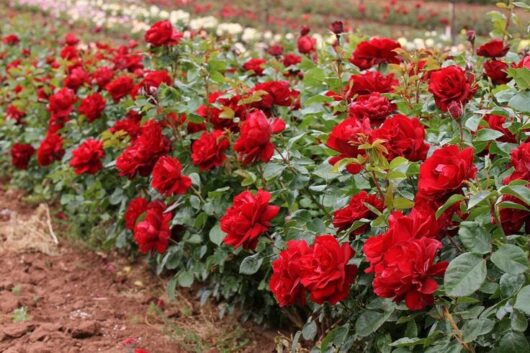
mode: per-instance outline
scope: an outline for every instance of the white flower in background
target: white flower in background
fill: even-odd
[[[225,34],[234,35],[240,34],[243,30],[243,28],[240,24],[236,23],[220,23],[217,27],[216,34],[221,36]]]
[[[190,18],[190,14],[187,12],[181,10],[177,10],[175,11],[171,11],[169,18],[172,23],[187,22],[188,22]]]
[[[242,40],[245,42],[249,42],[257,40],[261,38],[261,35],[256,29],[248,27],[249,28],[245,28],[242,35]]]
[[[207,16],[207,17],[192,19],[189,23],[190,28],[194,30],[205,29],[210,29],[214,28],[218,25],[218,21],[215,17],[211,16]]]

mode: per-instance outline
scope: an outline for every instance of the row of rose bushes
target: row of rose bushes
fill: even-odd
[[[54,40],[55,29],[37,36],[30,29],[5,27],[0,51],[1,143],[4,169],[13,184],[27,189],[35,197],[58,200],[70,230],[122,249],[145,254],[157,272],[173,274],[167,288],[172,296],[177,285],[188,287],[197,281],[200,300],[218,299],[222,313],[244,307],[243,317],[300,328],[293,338],[293,347],[303,340],[313,341],[321,352],[528,352],[530,301],[527,231],[530,226],[530,144],[528,140],[530,104],[530,56],[509,50],[518,47],[520,39],[496,38],[476,48],[471,34],[467,51],[455,56],[429,51],[408,52],[390,38],[359,38],[345,32],[341,21],[330,25],[337,41],[318,52],[309,28],[303,28],[296,41],[273,44],[266,51],[243,57],[232,42],[204,35],[185,38],[168,20],[155,23],[144,35],[149,50],[143,50],[134,42],[116,48],[102,43],[81,43],[73,32]]]

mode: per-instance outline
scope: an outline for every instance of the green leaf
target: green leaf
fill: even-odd
[[[321,345],[321,352],[327,352],[331,344],[337,347],[343,344],[349,333],[349,325],[344,326],[339,326],[330,331],[323,339]]]
[[[324,83],[326,79],[326,75],[325,71],[321,68],[317,67],[314,67],[304,73],[304,77],[303,82],[305,86],[310,87],[316,87],[320,86]]]
[[[520,92],[511,98],[508,104],[512,108],[521,112],[526,113],[530,113],[530,91],[522,91],[524,92]]]
[[[467,209],[468,211],[489,198],[490,197],[496,194],[494,193],[496,192],[483,191],[479,191],[478,193],[471,196],[469,200]]]
[[[263,173],[263,177],[268,180],[271,179],[275,178],[281,175],[286,166],[280,164],[272,163],[267,163],[264,168]]]
[[[192,272],[190,271],[181,271],[177,276],[178,280],[178,284],[182,287],[190,288],[194,281],[194,277]]]
[[[511,320],[511,327],[514,331],[521,332],[525,332],[528,327],[528,320],[524,313],[516,309],[514,309],[510,318]]]
[[[458,202],[463,200],[464,196],[459,194],[455,194],[450,197],[442,206],[440,206],[436,212],[436,218],[439,218],[445,211]]]
[[[375,311],[371,310],[364,310],[359,316],[356,322],[355,327],[355,333],[361,337],[365,337],[371,334],[377,330],[388,318],[393,312],[393,310],[382,312]]]
[[[464,253],[459,256],[450,262],[444,277],[444,284],[447,295],[452,296],[459,297],[471,295],[480,288],[486,277],[487,272],[486,261],[481,256],[471,253]]]
[[[526,338],[523,334],[516,332],[509,332],[503,336],[495,353],[521,353],[530,351],[530,346]]]
[[[170,299],[175,300],[176,296],[175,293],[177,282],[177,277],[176,275],[171,278],[172,279],[168,282],[167,287],[168,295]]]
[[[499,283],[502,294],[507,297],[511,297],[515,293],[521,289],[524,284],[525,279],[523,274],[514,275],[512,274],[506,273],[501,276]]]
[[[504,135],[502,132],[496,130],[485,128],[479,130],[476,135],[475,141],[482,142],[495,140],[500,137]]]
[[[305,340],[312,340],[316,337],[317,331],[317,325],[315,321],[311,321],[307,323],[306,323],[303,328],[302,331],[302,335]]]
[[[215,244],[219,246],[222,243],[225,236],[225,234],[220,228],[220,227],[219,223],[212,227],[209,233],[209,239]]]
[[[263,258],[258,257],[260,256],[259,252],[255,254],[251,255],[244,258],[240,265],[239,272],[241,274],[251,275],[256,273],[259,269],[261,266],[263,262]]]
[[[517,295],[516,300],[514,306],[514,308],[519,310],[523,312],[527,315],[530,316],[530,285],[527,285],[521,289]]]
[[[496,251],[491,255],[491,260],[498,268],[507,273],[514,274],[518,274],[523,273],[527,270],[529,265],[527,256],[524,251],[520,248],[514,245],[508,244],[504,244]]]
[[[524,68],[509,68],[507,71],[508,75],[514,79],[517,85],[520,90],[525,90],[530,89],[530,69]]]
[[[528,205],[530,205],[530,190],[527,186],[521,185],[516,185],[510,184],[499,189],[499,192],[504,195],[510,195],[514,196],[523,201]]]
[[[466,321],[462,329],[463,336],[464,342],[468,343],[473,341],[480,336],[484,335],[490,332],[494,328],[495,322],[489,319],[471,319],[473,320]]]
[[[478,224],[475,222],[462,222],[459,229],[458,234],[460,240],[467,250],[473,253],[482,254],[486,254],[491,252],[491,234]]]

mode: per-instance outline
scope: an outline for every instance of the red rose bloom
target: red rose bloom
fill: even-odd
[[[118,131],[122,131],[126,132],[129,136],[131,140],[135,140],[140,133],[141,129],[140,123],[141,121],[141,117],[136,111],[132,110],[128,112],[127,116],[123,119],[116,121],[114,125],[108,130],[113,133],[117,133]]]
[[[530,225],[530,212],[522,209],[508,208],[500,208],[499,215],[500,221],[505,234],[509,235],[518,233],[525,224],[526,226],[525,232],[528,234]],[[517,198],[513,196],[509,195],[504,195],[502,201],[514,203],[525,207],[529,207],[524,202]],[[496,222],[495,221],[492,215],[492,223]]]
[[[305,240],[291,240],[287,242],[287,248],[280,253],[278,258],[272,264],[273,273],[270,279],[269,286],[273,294],[281,307],[294,304],[305,305],[305,289],[301,283],[301,276],[302,276],[300,259],[310,251],[310,249]]]
[[[14,167],[18,169],[23,170],[27,169],[32,155],[34,154],[35,150],[30,144],[16,143],[11,147],[11,153],[12,163]]]
[[[69,61],[72,61],[78,58],[79,56],[79,54],[75,46],[65,46],[61,51],[60,55],[61,57],[62,58]]]
[[[169,212],[165,212],[165,206],[161,201],[148,208],[144,219],[137,224],[134,229],[134,239],[139,247],[139,251],[144,254],[155,250],[160,253],[164,253],[167,249],[171,233],[169,225],[173,215]]]
[[[382,212],[384,208],[384,202],[377,196],[368,194],[366,191],[361,191],[352,197],[346,207],[336,210],[333,215],[333,225],[340,231],[345,230],[351,227],[353,223],[361,219],[374,219],[377,215],[365,205],[368,204]],[[367,225],[363,225],[352,232],[352,234],[357,235],[363,234],[367,227]]]
[[[127,209],[124,216],[125,222],[125,227],[130,230],[134,230],[134,228],[139,217],[147,210],[149,203],[145,198],[140,197],[136,197],[129,202]]]
[[[56,160],[61,160],[65,153],[63,146],[63,139],[59,135],[55,133],[49,132],[41,143],[37,151],[37,161],[40,166],[46,166],[51,164]]]
[[[63,88],[57,92],[50,97],[49,102],[49,106],[48,108],[53,118],[62,120],[66,120],[73,109],[73,106],[77,99],[74,92],[67,88]]]
[[[298,51],[303,54],[308,54],[315,50],[316,43],[316,39],[307,34],[310,32],[306,30],[303,30],[302,33],[297,42]]]
[[[495,85],[498,85],[507,83],[512,79],[508,75],[506,70],[508,69],[508,65],[504,62],[496,60],[489,60],[484,63],[484,69],[485,73],[491,80]]]
[[[78,112],[84,115],[89,122],[92,122],[100,117],[101,117],[106,105],[106,102],[102,95],[96,92],[88,96],[84,99],[82,101],[78,108]]]
[[[516,136],[507,128],[503,126],[506,122],[506,117],[500,115],[490,114],[486,114],[482,119],[487,122],[489,126],[489,128],[503,133],[503,135],[496,140],[503,142],[516,143],[517,141]]]
[[[20,41],[18,37],[14,34],[8,34],[10,35],[6,35],[2,40],[3,44],[12,46],[18,44]]]
[[[361,74],[351,76],[346,91],[346,96],[350,101],[354,95],[366,95],[374,92],[385,93],[389,93],[394,91],[394,86],[398,85],[398,81],[394,78],[393,74],[386,75],[386,76],[376,71],[368,71]]]
[[[77,38],[75,34],[71,33],[67,33],[69,34],[66,34],[64,41],[66,45],[73,46],[77,45],[79,43],[79,39]]]
[[[153,94],[163,83],[169,86],[172,84],[172,80],[170,76],[167,71],[163,70],[159,70],[157,71],[151,71],[145,74],[143,81],[142,80],[141,85],[147,94]]]
[[[362,144],[363,136],[368,136],[371,129],[368,120],[360,121],[355,118],[348,118],[333,128],[326,144],[330,148],[340,153],[338,156],[332,157],[329,161],[330,165],[334,165],[344,158],[357,158],[364,155],[364,151],[358,149],[358,146]],[[359,173],[362,169],[362,165],[351,163],[346,167],[349,172],[353,174]]]
[[[13,120],[18,124],[23,124],[23,119],[26,115],[26,113],[22,111],[15,106],[13,105],[9,105],[6,110],[6,117],[9,119]]]
[[[199,167],[201,171],[206,171],[221,166],[226,158],[224,151],[228,149],[230,144],[223,131],[219,130],[216,130],[210,133],[208,132],[203,132],[199,139],[192,144],[192,153],[191,157],[194,165]]]
[[[477,49],[477,55],[479,56],[491,58],[496,58],[505,56],[509,50],[509,45],[505,45],[501,39],[492,39],[492,40],[484,44]]]
[[[430,76],[429,87],[429,91],[433,94],[436,105],[441,111],[446,112],[449,106],[453,101],[464,105],[474,96],[476,89],[474,82],[474,76],[471,74],[466,74],[463,69],[456,65],[452,65],[432,72]]]
[[[262,111],[257,110],[250,113],[245,121],[241,124],[239,137],[235,142],[234,149],[238,154],[244,165],[254,163],[260,160],[266,163],[271,159],[274,151],[274,146],[270,140],[273,133],[282,131],[285,126],[282,120],[278,119],[271,123]]]
[[[420,121],[416,118],[409,118],[403,115],[395,115],[385,121],[379,129],[374,130],[371,134],[372,141],[379,139],[384,141],[384,145],[388,151],[387,158],[390,161],[399,156],[404,157],[411,161],[420,161],[425,159],[430,146],[424,142],[425,136],[425,130]]]
[[[362,70],[365,70],[377,65],[384,63],[399,64],[400,60],[397,53],[393,50],[401,48],[400,44],[388,38],[373,38],[369,40],[359,43],[352,55],[350,62],[358,67]]]
[[[163,156],[158,159],[153,169],[151,186],[161,194],[168,197],[174,195],[185,194],[191,185],[191,180],[189,177],[182,174],[182,166],[179,160],[173,157],[167,156]]]
[[[298,64],[301,63],[302,59],[301,57],[293,53],[287,53],[283,58],[282,62],[285,67],[293,66]]]
[[[357,273],[357,266],[348,263],[355,253],[348,243],[339,244],[336,238],[331,235],[321,235],[316,237],[314,244],[310,247],[310,252],[304,255],[301,259],[301,269],[302,273],[301,284],[311,293],[311,300],[316,303],[321,304],[328,302],[331,304],[335,304],[345,299],[348,295],[350,287]]]
[[[142,176],[146,176],[150,174],[158,158],[170,151],[170,142],[162,133],[161,125],[154,120],[150,120],[142,126],[140,134],[124,151],[116,160],[116,166],[119,171],[121,176],[126,176],[132,179],[137,173]]]
[[[183,36],[181,32],[180,34],[173,26],[169,20],[162,20],[152,25],[146,32],[144,36],[145,41],[150,44],[154,47],[158,47],[168,45],[176,45],[180,40]]]
[[[72,153],[72,158],[70,162],[70,165],[78,176],[85,173],[94,174],[101,170],[103,166],[101,160],[105,155],[103,148],[103,144],[101,141],[90,138],[84,142],[77,147]]]
[[[384,96],[377,92],[360,96],[353,102],[349,105],[349,116],[354,117],[360,120],[369,119],[373,126],[377,126],[381,123],[391,114],[395,111],[396,105],[392,103]]]
[[[526,142],[521,144],[515,149],[511,151],[511,162],[515,169],[513,173],[508,177],[504,179],[503,183],[508,184],[515,180],[523,180],[530,181],[530,142]]]
[[[106,89],[112,97],[115,103],[120,102],[120,99],[130,94],[134,87],[134,83],[131,77],[127,76],[120,76],[112,81],[106,85]]]
[[[80,67],[75,67],[69,74],[65,79],[64,81],[64,85],[69,88],[75,91],[85,83],[89,81],[89,75]]]
[[[469,180],[475,177],[476,173],[476,168],[473,163],[473,155],[474,151],[471,147],[461,150],[456,146],[452,145],[448,145],[437,150],[421,165],[418,184],[418,194],[422,197],[432,200],[441,200],[453,193],[460,191],[465,181]]]
[[[264,91],[260,93],[267,93],[260,96],[261,100],[252,104],[253,107],[260,109],[271,109],[273,105],[284,106],[289,106],[293,104],[296,100],[299,94],[299,92],[295,90],[291,89],[290,85],[288,81],[267,81],[269,82],[260,83],[255,86],[251,91],[251,93],[258,91]]]
[[[224,243],[235,248],[243,247],[245,249],[255,249],[257,245],[259,236],[268,231],[271,225],[271,220],[279,214],[280,207],[269,204],[271,197],[269,192],[262,190],[258,190],[255,195],[249,191],[245,191],[234,197],[233,204],[226,211],[220,222],[221,230],[227,234],[224,239]]]
[[[111,68],[107,67],[100,67],[92,75],[95,82],[98,85],[100,89],[104,89],[106,86],[112,79],[114,75],[114,71]]]
[[[263,73],[266,60],[258,58],[252,58],[243,64],[243,68],[247,71],[253,71],[255,75],[261,76]]]

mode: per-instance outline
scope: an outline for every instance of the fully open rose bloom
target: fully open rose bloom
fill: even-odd
[[[173,157],[167,156],[163,156],[158,159],[153,169],[151,186],[164,196],[171,196],[186,193],[191,185],[191,179],[187,176],[182,174],[182,166],[179,160]]]
[[[464,105],[473,97],[477,89],[474,82],[474,76],[471,74],[467,74],[463,69],[456,65],[452,65],[432,72],[430,75],[429,90],[433,95],[435,100],[436,105],[441,111],[446,112],[450,104],[454,102]]]
[[[372,219],[376,217],[376,214],[365,205],[368,204],[381,212],[384,208],[384,202],[378,196],[369,194],[365,191],[362,191],[351,197],[348,205],[335,211],[333,215],[333,224],[339,231],[347,229],[352,226],[354,222],[363,219]],[[366,229],[368,225],[363,225],[355,230],[352,234],[357,235],[362,234]]]
[[[396,105],[390,102],[390,100],[378,92],[374,92],[367,95],[362,95],[349,105],[349,116],[362,120],[368,118],[370,121],[372,126],[378,126],[390,115],[396,110]]]
[[[507,70],[510,67],[505,62],[497,60],[489,60],[484,63],[484,70],[486,75],[490,78],[493,83],[498,85],[508,83],[512,78],[508,77]]]
[[[274,205],[270,205],[271,193],[260,189],[254,194],[249,191],[245,191],[235,196],[232,206],[229,207],[220,221],[221,230],[228,234],[224,239],[224,243],[235,248],[242,247],[245,249],[255,249],[258,242],[259,236],[268,231],[271,225],[271,221],[279,214],[280,207]]]
[[[361,121],[356,118],[348,118],[333,128],[326,144],[330,148],[340,153],[339,155],[332,157],[329,161],[330,165],[334,165],[344,158],[357,158],[364,155],[364,151],[358,148],[361,143],[362,145],[363,136],[368,136],[371,130],[368,120]],[[356,174],[362,170],[362,165],[354,163],[350,163],[346,167],[349,173]]]
[[[130,94],[134,87],[134,83],[132,78],[128,76],[121,76],[109,82],[106,86],[106,89],[112,97],[115,103],[119,102],[122,98]]]
[[[101,94],[97,92],[88,96],[82,100],[78,108],[79,113],[84,115],[89,122],[92,122],[100,117],[104,110],[106,105],[106,101],[101,95]]]
[[[157,47],[167,45],[173,45],[178,44],[183,35],[175,29],[169,20],[162,20],[152,25],[146,32],[144,36],[145,41],[152,45],[153,47]]]
[[[504,43],[502,39],[493,39],[488,42],[484,44],[477,49],[477,55],[479,56],[491,58],[497,58],[505,56],[509,50],[509,46]]]
[[[474,178],[477,170],[473,163],[474,151],[471,147],[461,150],[456,146],[452,145],[448,145],[437,150],[421,165],[418,184],[418,195],[427,199],[434,200],[441,200],[452,193],[459,192],[464,185],[464,182]]]
[[[63,146],[63,140],[57,133],[49,132],[41,143],[37,151],[37,161],[40,166],[46,166],[52,163],[57,160],[61,160],[65,153]]]
[[[229,147],[229,142],[223,131],[219,130],[215,130],[212,132],[205,132],[192,144],[192,155],[191,155],[193,164],[199,167],[201,171],[206,171],[221,166],[226,158],[224,153]]]
[[[35,149],[29,144],[19,143],[14,143],[11,149],[11,153],[12,163],[15,168],[23,170],[28,168],[29,163],[31,156],[35,153]]]
[[[90,138],[84,142],[77,147],[72,153],[72,158],[70,162],[71,166],[78,175],[86,173],[90,174],[94,174],[101,170],[103,166],[101,161],[105,154],[103,148],[103,144],[101,141]]]
[[[507,184],[515,180],[523,180],[530,181],[530,142],[526,142],[518,146],[516,149],[512,150],[510,156],[511,162],[515,169],[513,173],[503,181],[506,185]]]
[[[50,97],[49,102],[48,110],[49,110],[53,118],[60,118],[64,121],[73,110],[73,106],[77,99],[74,92],[67,88],[63,88],[57,92]]]
[[[388,93],[394,91],[394,87],[398,85],[398,83],[393,74],[384,75],[376,71],[367,71],[360,74],[353,75],[350,77],[346,92],[347,99],[352,99],[354,95],[365,95],[376,92],[381,93]]]
[[[167,249],[171,233],[169,224],[172,218],[171,212],[165,212],[165,206],[161,201],[146,210],[144,219],[138,223],[136,225],[134,229],[134,240],[138,244],[140,253],[147,253],[151,251],[156,251],[163,254]]]
[[[378,37],[359,43],[353,53],[350,62],[358,67],[362,70],[368,69],[376,65],[384,63],[388,63],[397,64],[401,62],[398,55],[394,50],[402,47],[400,44],[388,38],[376,38]]]
[[[258,58],[252,58],[243,64],[243,68],[247,71],[253,71],[255,75],[261,76],[263,73],[265,66],[266,61],[264,59]]]

